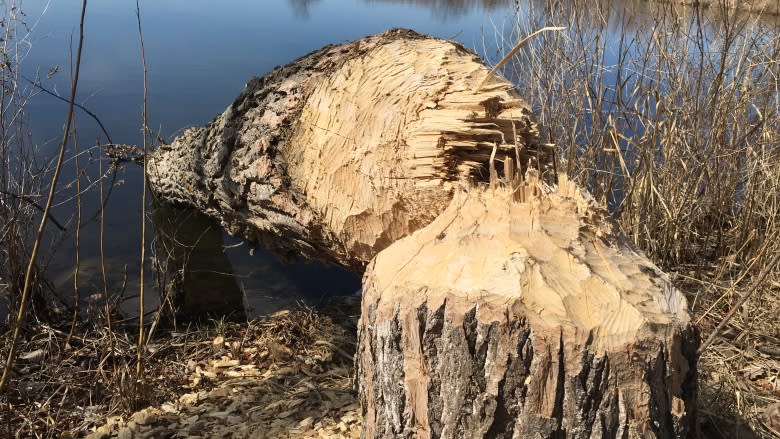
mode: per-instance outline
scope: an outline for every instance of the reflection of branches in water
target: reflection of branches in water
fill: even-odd
[[[403,4],[430,8],[434,16],[442,20],[462,16],[474,10],[491,10],[508,7],[513,2],[510,0],[363,0],[367,3],[390,3]]]
[[[305,19],[309,18],[309,7],[314,3],[320,0],[288,0],[293,10],[296,17],[305,18]]]

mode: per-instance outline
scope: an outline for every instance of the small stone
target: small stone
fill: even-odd
[[[240,416],[231,415],[226,418],[226,424],[229,425],[237,425],[241,424],[245,422],[244,418]]]
[[[163,426],[158,426],[143,434],[143,437],[150,438],[161,438],[169,436],[169,434],[173,430]]]
[[[179,402],[184,405],[192,405],[196,404],[199,400],[199,394],[197,393],[189,393],[183,395],[179,398]]]
[[[306,429],[312,426],[312,425],[314,421],[313,417],[310,416],[300,421],[298,425],[300,429]]]
[[[132,414],[131,420],[140,425],[145,425],[152,424],[156,422],[158,417],[155,413],[145,410]]]
[[[107,426],[101,426],[96,430],[92,432],[85,437],[88,439],[108,439],[111,435],[111,429]]]

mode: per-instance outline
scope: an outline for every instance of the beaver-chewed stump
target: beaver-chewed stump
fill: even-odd
[[[685,299],[659,269],[617,237],[609,217],[564,176],[556,189],[533,180],[496,189],[464,188],[441,215],[428,226],[388,247],[373,260],[365,273],[357,364],[361,399],[363,404],[365,437],[617,438],[684,437],[694,434],[696,382],[695,354],[698,338],[689,318]]]
[[[691,322],[684,297],[656,267],[621,237],[608,214],[563,175],[556,179],[551,151],[539,142],[536,126],[527,105],[508,81],[494,77],[475,55],[457,44],[399,29],[349,43],[323,48],[251,82],[233,104],[206,127],[191,129],[147,157],[152,188],[162,200],[192,206],[220,220],[231,232],[262,243],[283,256],[301,256],[333,262],[365,274],[357,360],[364,437],[513,438],[678,437],[695,435],[697,331]]]

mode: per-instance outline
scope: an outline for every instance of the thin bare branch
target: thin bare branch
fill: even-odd
[[[535,36],[541,33],[549,31],[557,31],[564,30],[566,27],[545,27],[532,33],[519,42],[491,69],[485,78],[474,90],[474,92],[479,92],[486,83],[490,81],[498,70],[503,66],[523,47]]]
[[[137,345],[136,384],[138,385],[143,382],[143,355],[145,347],[145,330],[144,325],[145,303],[145,273],[146,239],[147,169],[147,163],[145,159],[143,164],[141,224],[140,251],[140,276],[139,299],[139,333]],[[147,153],[147,138],[148,131],[147,108],[148,87],[147,66],[145,55],[144,41],[141,23],[139,0],[136,0],[136,13],[139,39],[140,43],[140,53],[143,69],[143,102],[142,113],[143,153],[145,157]]]

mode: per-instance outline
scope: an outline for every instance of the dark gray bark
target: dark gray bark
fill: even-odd
[[[693,326],[681,334],[677,345],[667,346],[655,340],[637,340],[634,352],[620,352],[596,356],[588,345],[582,346],[574,358],[568,358],[565,346],[575,341],[564,333],[539,335],[523,316],[516,316],[509,321],[484,323],[476,320],[476,306],[464,316],[462,323],[454,324],[443,308],[429,309],[424,305],[410,313],[379,322],[375,320],[376,307],[371,305],[362,317],[358,363],[361,403],[364,408],[364,422],[370,422],[372,430],[363,437],[518,438],[666,438],[695,437],[696,377],[695,353],[699,338]],[[415,319],[423,349],[422,353],[430,380],[426,388],[429,437],[421,432],[414,413],[407,406],[409,395],[403,384],[405,354],[401,348],[403,339],[410,337],[400,322],[405,319]],[[665,389],[672,387],[667,366],[672,361],[670,351],[682,356],[688,361],[682,389],[685,398],[675,404],[688,409],[680,413],[670,406],[670,396]],[[505,357],[506,367],[498,377],[491,367],[500,344],[515,349]],[[549,381],[536,381],[530,378],[552,375],[554,401],[544,401]],[[500,381],[497,394],[486,389],[486,377]],[[647,382],[648,395],[628,383]],[[632,412],[632,407],[646,406],[650,416]],[[553,405],[552,412],[544,413],[544,403]],[[366,417],[366,409],[371,410],[373,415]]]

